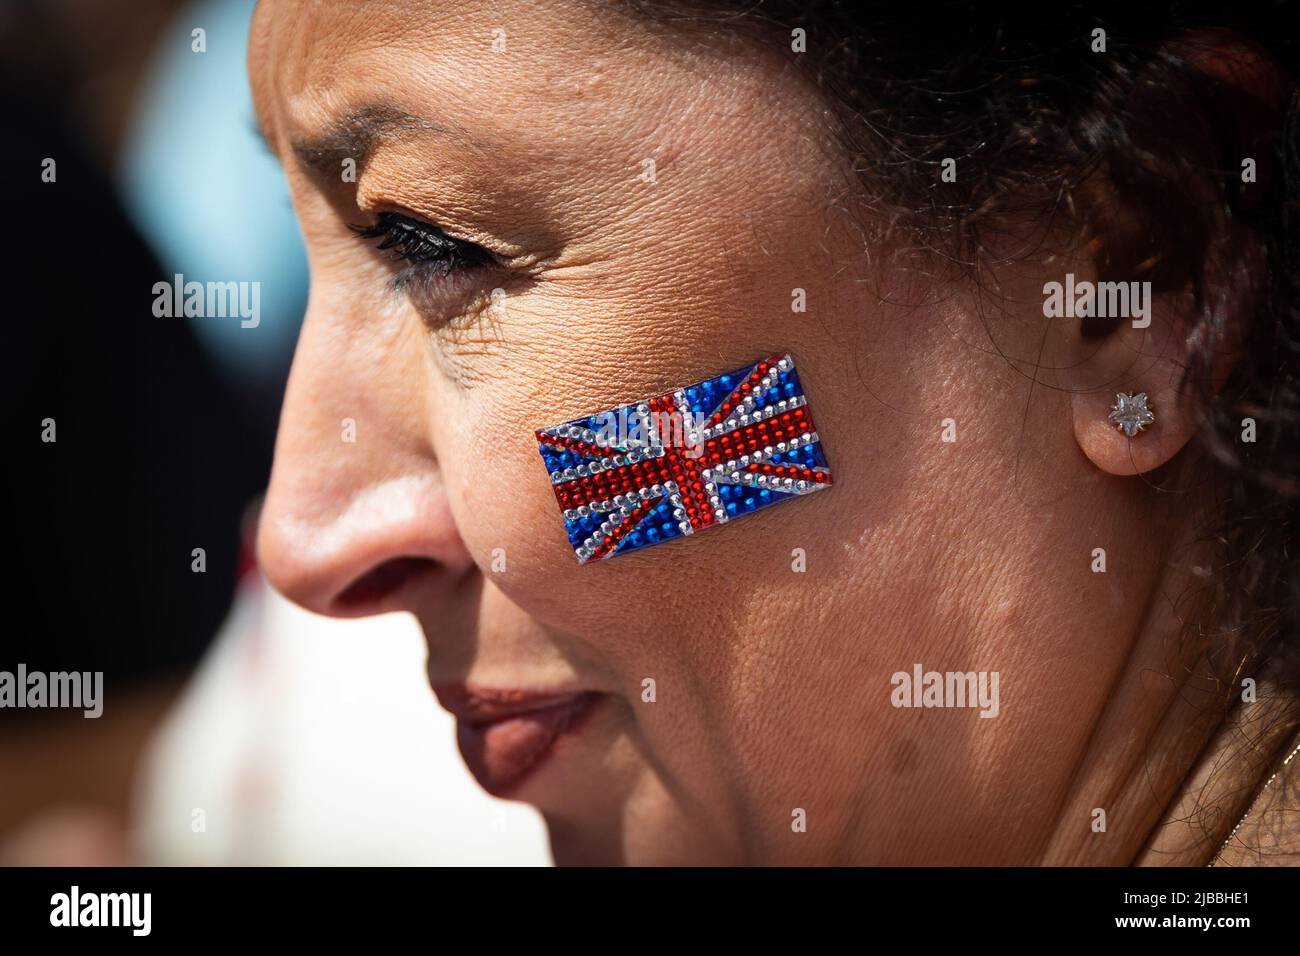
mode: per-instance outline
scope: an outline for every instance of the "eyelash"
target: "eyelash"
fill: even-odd
[[[348,227],[360,238],[367,241],[380,240],[376,248],[385,251],[392,250],[391,259],[407,261],[408,265],[396,279],[399,287],[417,273],[429,270],[437,277],[445,277],[453,273],[496,263],[495,257],[490,252],[475,244],[449,236],[439,227],[397,213],[383,212],[378,215],[376,221],[369,225],[352,225]]]

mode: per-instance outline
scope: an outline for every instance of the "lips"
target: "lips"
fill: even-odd
[[[517,789],[542,765],[562,738],[575,732],[600,695],[592,692],[545,694],[524,691],[469,688],[464,685],[436,685],[434,690],[441,705],[458,719],[458,746],[470,770],[486,790],[497,796],[504,796]]]

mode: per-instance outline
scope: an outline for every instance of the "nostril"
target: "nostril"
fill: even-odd
[[[401,557],[386,561],[353,582],[334,600],[339,610],[354,610],[367,605],[378,603],[395,592],[413,577],[436,566],[436,562],[426,558],[414,557]]]

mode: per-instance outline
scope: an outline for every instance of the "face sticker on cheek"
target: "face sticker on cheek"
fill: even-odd
[[[781,354],[671,392],[543,429],[535,434],[562,513],[571,546],[581,564],[694,534],[765,507],[830,487],[831,473],[791,356]]]

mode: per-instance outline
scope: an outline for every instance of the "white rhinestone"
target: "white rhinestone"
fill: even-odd
[[[1107,420],[1116,425],[1128,438],[1133,438],[1147,426],[1154,423],[1155,417],[1150,409],[1147,393],[1134,394],[1117,392],[1115,401],[1110,410]]]

